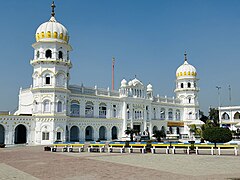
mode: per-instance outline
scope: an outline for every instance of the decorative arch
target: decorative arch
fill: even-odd
[[[79,101],[75,100],[72,100],[71,102],[70,109],[70,116],[75,117],[79,117],[80,115],[80,105]]]
[[[240,119],[240,113],[238,112],[237,111],[234,115],[234,119]]]
[[[52,58],[52,52],[49,48],[47,51],[46,49],[45,56],[47,58]]]
[[[180,120],[180,115],[181,117],[180,110],[177,109],[176,111],[176,115],[174,116],[176,116],[176,120]]]
[[[47,99],[43,101],[43,112],[46,113],[50,113],[51,111],[51,101],[48,99]]]
[[[15,127],[14,140],[14,144],[23,144],[27,143],[27,129],[25,125],[21,124],[20,124]]]
[[[111,130],[111,132],[112,140],[117,139],[118,139],[118,130],[116,126],[113,126]]]
[[[99,118],[106,118],[107,109],[107,105],[104,103],[100,103],[99,106]]]
[[[170,108],[168,111],[168,119],[171,120],[173,119],[173,110]]]
[[[5,144],[5,130],[4,126],[0,124],[0,144]]]
[[[56,141],[62,141],[63,137],[63,135],[64,129],[61,127],[57,127],[56,130]]]
[[[35,113],[38,112],[38,103],[36,99],[33,101],[33,109]]]
[[[222,114],[222,119],[227,120],[231,119],[230,118],[229,114],[225,112]]]
[[[180,86],[182,88],[184,88],[184,83],[181,83]]]
[[[60,51],[58,53],[58,59],[63,59],[63,53],[64,52]]]
[[[165,120],[165,115],[166,117],[165,113],[166,115],[165,110],[165,108],[161,108],[160,113],[160,118],[161,120]]]
[[[94,138],[93,134],[94,136],[94,131],[92,126],[87,126],[85,130],[85,140],[88,141],[92,141]]]
[[[41,128],[41,134],[42,138],[40,139],[45,140],[49,140],[50,138],[50,133],[51,129],[49,124],[43,124]]]
[[[99,129],[99,140],[106,140],[107,138],[107,130],[105,126],[101,126]]]
[[[72,126],[70,129],[70,141],[73,142],[79,142],[79,127],[75,126]]]
[[[87,103],[86,101],[85,108],[85,117],[90,118],[94,117],[94,106],[93,102],[89,101]]]
[[[57,104],[57,112],[63,112],[63,105],[62,101],[58,101]]]

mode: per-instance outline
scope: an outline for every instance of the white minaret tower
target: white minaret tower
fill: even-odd
[[[198,79],[196,78],[197,74],[195,67],[189,64],[187,60],[187,55],[185,51],[184,57],[185,55],[184,63],[177,69],[176,74],[176,90],[175,88],[176,97],[181,100],[181,104],[184,106],[183,120],[186,121],[190,121],[199,119],[199,109],[198,96],[199,88],[197,87],[197,83]]]
[[[52,11],[50,20],[44,23],[39,26],[36,32],[36,42],[32,46],[34,49],[34,58],[30,62],[33,67],[33,83],[32,87],[33,101],[33,115],[55,115],[57,114],[62,115],[66,115],[67,109],[67,103],[69,76],[69,70],[72,66],[71,62],[69,58],[69,53],[72,49],[69,43],[69,37],[67,29],[63,25],[56,21],[54,9],[55,5],[53,1],[52,6]]]

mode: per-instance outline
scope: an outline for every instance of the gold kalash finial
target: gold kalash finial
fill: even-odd
[[[52,13],[51,14],[53,18],[55,15],[55,11],[54,10],[56,6],[55,5],[53,0],[51,7],[52,7]]]

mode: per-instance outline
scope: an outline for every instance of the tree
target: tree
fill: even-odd
[[[214,126],[218,126],[219,128],[219,110],[215,108],[210,108],[209,111],[209,119],[213,121]]]
[[[208,119],[207,115],[206,117],[202,111],[199,111],[200,120],[204,122],[205,123],[206,123]]]
[[[215,143],[215,147],[216,147],[216,143],[224,143],[228,142],[232,140],[232,135],[231,131],[227,128],[217,127],[210,127],[206,128],[203,132],[203,138],[208,141],[214,143]]]
[[[125,134],[130,135],[130,141],[133,142],[133,135],[138,132],[137,130],[128,128],[128,129],[125,130]]]
[[[154,131],[154,133],[153,137],[157,137],[156,138],[159,143],[161,140],[161,138],[165,138],[166,136],[165,130],[163,129],[159,130]]]

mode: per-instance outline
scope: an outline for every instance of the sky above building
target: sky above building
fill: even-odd
[[[112,57],[115,57],[115,89],[119,88],[121,81],[124,77],[127,81],[136,77],[146,85],[151,82],[155,95],[174,97],[176,70],[184,61],[184,51],[188,54],[188,62],[197,68],[200,91],[199,96],[200,108],[207,114],[209,106],[218,107],[218,92],[216,86],[220,86],[221,105],[240,105],[240,85],[239,81],[240,73],[240,0],[170,0],[86,0],[69,0],[65,1],[55,0],[56,7],[55,12],[56,19],[68,29],[73,50],[70,55],[73,66],[70,73],[71,77],[70,84],[82,84],[89,87],[97,86],[103,88],[111,87],[111,73]],[[32,68],[29,63],[33,56],[33,50],[31,46],[35,41],[35,32],[40,24],[49,20],[51,15],[51,0],[34,1],[30,0],[12,0],[10,1],[2,1],[0,8],[1,36],[0,47],[1,51],[0,80],[0,110],[15,110],[18,106],[18,95],[20,87],[27,88],[32,84]],[[231,103],[229,99],[229,92],[231,96]],[[229,91],[229,84],[232,90]]]

